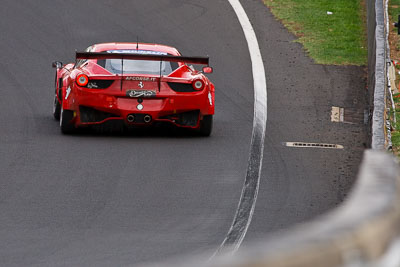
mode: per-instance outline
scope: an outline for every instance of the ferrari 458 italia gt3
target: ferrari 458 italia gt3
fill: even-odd
[[[76,52],[76,62],[64,65],[57,61],[52,64],[56,68],[55,91],[53,113],[54,117],[59,120],[62,133],[72,133],[78,128],[99,125],[105,126],[116,123],[129,128],[149,126],[159,122],[166,122],[179,127],[190,128],[202,135],[207,136],[211,135],[214,111],[214,84],[203,74],[212,72],[208,57],[183,57],[175,48],[163,45],[138,43],[104,43],[90,46],[83,52]],[[200,72],[188,64],[205,65]]]

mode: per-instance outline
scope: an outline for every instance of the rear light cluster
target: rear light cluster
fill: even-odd
[[[88,76],[84,74],[79,74],[76,79],[77,86],[78,85],[82,87],[84,87],[88,84],[89,80]]]
[[[111,86],[111,84],[115,81],[113,80],[93,80],[91,79],[89,80],[88,76],[84,74],[79,74],[76,78],[76,84],[81,87],[85,87],[91,89],[105,89]]]
[[[201,80],[194,80],[192,83],[194,89],[199,91],[203,89],[205,85],[203,81]]]
[[[167,82],[169,86],[173,91],[178,92],[194,92],[203,90],[205,86],[205,84],[203,81],[203,80],[198,79],[196,80],[195,80],[191,83],[181,83],[171,82]]]

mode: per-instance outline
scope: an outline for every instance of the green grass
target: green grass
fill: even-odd
[[[395,148],[399,148],[400,144],[400,132],[396,131],[397,132],[392,132],[392,146]]]
[[[400,94],[396,94],[394,98],[394,100],[396,108],[396,124],[393,126],[395,127],[391,134],[392,134],[392,145],[395,152],[398,156],[400,156],[399,152],[400,144],[400,107],[399,109],[400,103]],[[392,118],[391,120],[392,125],[394,124],[394,120]],[[392,117],[393,117],[393,111],[392,113]]]
[[[269,7],[274,15],[283,22],[286,27],[292,32],[299,37],[298,42],[302,43],[304,47],[311,57],[319,64],[350,65],[366,65],[367,61],[366,34],[366,27],[364,19],[365,9],[362,5],[362,0],[264,0],[265,4]],[[334,12],[328,16],[327,11]]]
[[[393,127],[391,132],[392,138],[392,145],[394,153],[400,158],[400,94],[395,94],[394,99],[396,110],[396,124],[394,124],[393,112],[391,112],[390,120]],[[398,20],[398,16],[400,13],[400,0],[390,0],[389,5],[389,12],[390,22],[392,23]],[[392,40],[391,44],[395,50],[392,50],[393,54],[391,53],[392,59],[398,59],[398,51],[400,51],[400,44],[399,40],[397,36],[397,28],[393,27],[390,40]],[[400,69],[399,65],[396,65],[396,73]],[[397,79],[400,76],[396,75]]]
[[[400,0],[390,0],[389,13],[390,17],[391,16],[396,22],[398,18],[398,16],[400,13]],[[395,28],[394,30],[396,30]]]

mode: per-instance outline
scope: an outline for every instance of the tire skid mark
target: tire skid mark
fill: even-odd
[[[252,63],[253,78],[254,84],[254,113],[252,134],[250,148],[250,152],[246,175],[239,202],[232,224],[223,242],[213,256],[225,253],[233,253],[237,251],[241,244],[246,234],[253,215],[257,198],[259,187],[262,164],[267,116],[267,87],[264,66],[256,35],[248,17],[239,0],[228,0],[236,14],[242,27],[248,46]]]

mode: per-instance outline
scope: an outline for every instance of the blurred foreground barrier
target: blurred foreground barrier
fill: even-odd
[[[356,184],[349,198],[335,210],[309,223],[295,227],[294,229],[271,235],[266,237],[265,241],[246,248],[243,248],[233,256],[228,255],[215,258],[205,266],[241,266],[302,267],[316,267],[320,266],[329,267],[337,266],[352,267],[364,266],[373,267],[385,267],[400,266],[400,183],[399,168],[393,157],[386,152],[374,150],[366,150]]]

